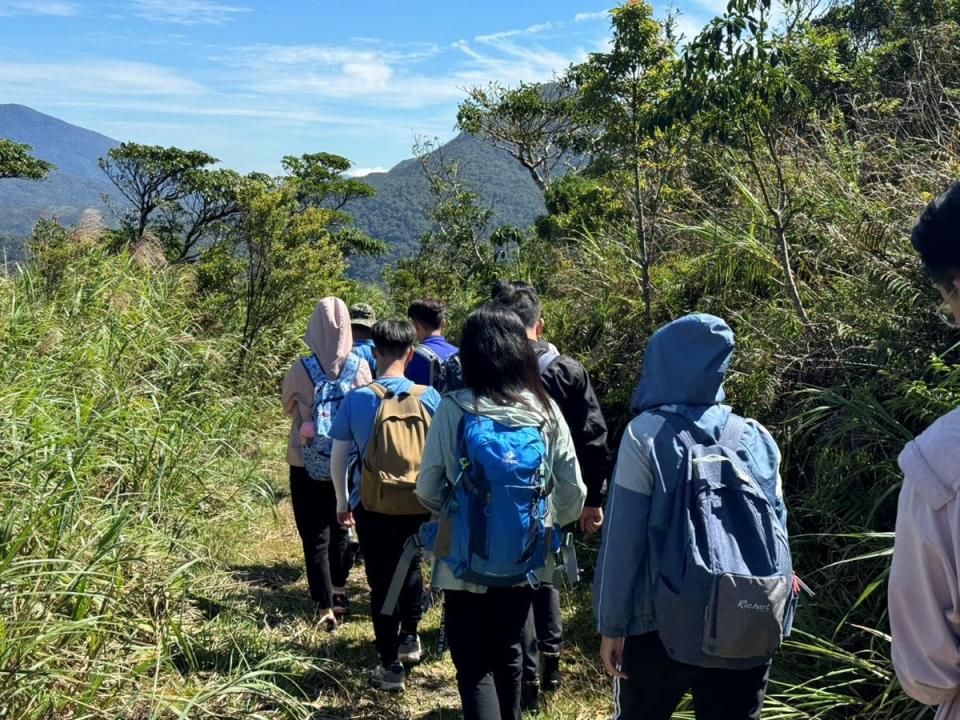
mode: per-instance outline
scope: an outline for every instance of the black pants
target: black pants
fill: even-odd
[[[559,590],[553,584],[543,584],[534,594],[533,604],[523,629],[523,680],[527,682],[536,680],[538,676],[539,660],[540,653],[556,655],[560,653],[563,642]]]
[[[615,681],[615,711],[612,720],[670,720],[673,712],[686,692],[692,691],[696,720],[759,720],[766,689],[770,664],[744,670],[706,669],[679,663],[670,658],[656,632],[626,638],[622,669],[629,679]]]
[[[371,592],[371,615],[374,628],[376,649],[382,665],[387,667],[398,660],[399,634],[404,633],[416,634],[422,614],[423,580],[421,570],[422,554],[418,553],[407,572],[405,582],[400,594],[397,611],[392,615],[384,615],[381,610],[402,553],[405,542],[412,535],[416,534],[421,524],[429,519],[429,515],[388,515],[365,510],[361,505],[354,512],[365,571]]]
[[[297,527],[303,546],[308,584],[312,599],[322,608],[331,608],[333,604],[333,587],[345,587],[351,566],[348,550],[348,532],[337,521],[337,501],[332,481],[314,481],[303,467],[290,466],[291,500]]]
[[[446,638],[457,673],[457,681],[465,720],[521,720],[520,695],[522,668],[522,630],[532,604],[534,591],[528,587],[490,588],[485,594],[462,591],[445,591]]]

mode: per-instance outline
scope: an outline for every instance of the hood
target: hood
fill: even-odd
[[[499,405],[484,397],[476,398],[471,390],[467,389],[453,392],[448,395],[464,412],[480,414],[509,427],[539,427],[551,421],[546,412],[542,410],[533,410],[526,407],[512,405],[508,406]],[[539,407],[539,402],[533,394],[525,391],[523,394],[531,406],[535,408]]]
[[[957,409],[939,419],[917,438],[905,447],[899,458],[899,463],[905,477],[905,482],[911,484],[930,504],[934,509],[939,509],[955,498],[960,486],[960,409]]]
[[[723,382],[735,345],[733,333],[725,321],[712,315],[691,314],[660,327],[649,339],[644,358],[642,375],[633,396],[631,410],[637,414],[666,405],[693,406],[708,406],[720,404],[725,400]]]
[[[317,357],[325,373],[330,377],[339,377],[341,369],[353,346],[353,341],[349,311],[344,301],[334,297],[328,297],[321,300],[315,308],[303,340],[310,349]]]

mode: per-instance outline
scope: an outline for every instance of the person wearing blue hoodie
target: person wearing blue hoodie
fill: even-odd
[[[653,497],[670,497],[679,484],[684,463],[684,446],[677,435],[685,429],[694,434],[698,442],[715,444],[733,413],[725,403],[723,381],[735,347],[733,332],[721,318],[694,313],[665,325],[651,336],[646,350],[642,375],[632,401],[633,418],[621,442],[606,508],[607,520],[594,583],[594,608],[601,637],[601,654],[606,670],[614,679],[615,720],[668,720],[685,693],[691,690],[697,720],[754,720],[760,717],[769,671],[769,662],[745,669],[706,668],[680,663],[671,658],[660,637],[653,599],[660,572],[660,562],[670,530],[670,514]],[[769,500],[785,529],[786,514],[779,471],[781,454],[769,432],[754,420],[748,420],[736,451]]]

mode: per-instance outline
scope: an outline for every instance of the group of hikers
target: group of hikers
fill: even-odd
[[[545,340],[540,298],[530,283],[501,281],[463,323],[458,347],[445,339],[444,305],[429,298],[411,303],[406,318],[377,320],[373,307],[329,297],[317,303],[304,338],[311,353],[293,363],[283,382],[283,407],[292,420],[288,451],[292,505],[305,556],[307,580],[320,626],[334,630],[351,611],[347,580],[353,564],[363,561],[378,659],[371,681],[379,690],[404,691],[408,669],[424,657],[418,629],[425,608],[443,599],[442,643],[454,662],[463,716],[469,720],[515,719],[539,709],[541,691],[555,691],[562,682],[561,577],[577,578],[570,533],[603,534],[592,588],[602,662],[614,682],[615,719],[667,720],[689,690],[697,719],[747,720],[760,717],[773,656],[790,632],[803,583],[792,570],[778,444],[759,422],[741,417],[725,404],[724,381],[735,347],[733,331],[719,316],[691,314],[664,325],[649,338],[628,424],[613,463],[604,416],[586,368]],[[960,526],[960,411],[948,415],[905,449],[900,461],[905,473],[890,589],[894,661],[905,690],[922,701],[941,705],[942,717],[960,718],[960,707],[953,707],[960,681],[960,585],[955,554]],[[959,183],[929,206],[913,234],[914,244],[953,313],[960,321],[960,189]],[[432,562],[428,590],[421,570],[425,557]]]

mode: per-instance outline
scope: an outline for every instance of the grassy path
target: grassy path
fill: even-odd
[[[374,691],[369,685],[369,673],[376,663],[368,600],[362,569],[354,569],[350,582],[354,613],[335,634],[317,630],[312,621],[313,605],[309,598],[302,570],[302,556],[289,499],[282,494],[274,513],[268,509],[247,528],[239,531],[221,551],[229,564],[232,587],[224,594],[238,611],[230,615],[243,626],[232,629],[243,638],[243,648],[260,647],[268,657],[272,651],[316,657],[324,670],[299,681],[312,695],[316,712],[312,720],[334,719],[423,720],[451,720],[460,717],[453,667],[448,654],[440,659],[437,655],[440,609],[432,609],[420,627],[427,658],[409,673],[406,692],[398,695]],[[609,688],[596,661],[596,644],[589,615],[589,593],[585,585],[574,593],[565,594],[565,617],[569,642],[564,655],[565,687],[547,700],[540,717],[570,720],[597,720],[610,716]]]

